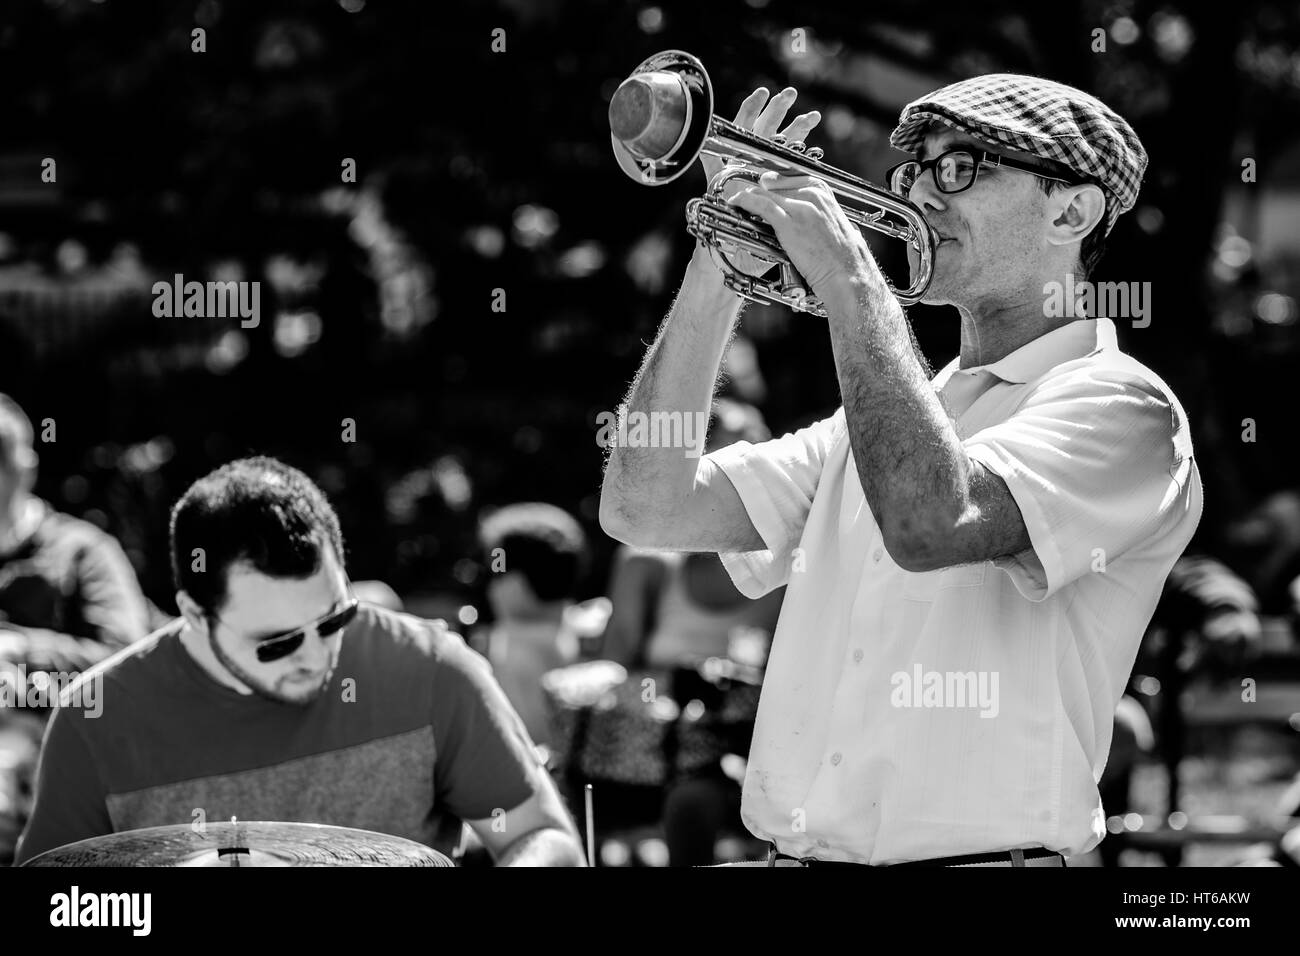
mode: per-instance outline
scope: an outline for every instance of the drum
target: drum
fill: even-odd
[[[629,672],[614,662],[596,661],[553,670],[542,678],[555,729],[555,768],[575,780],[655,788],[667,784],[674,776],[716,767],[725,754],[748,755],[761,689],[762,667],[722,658],[710,658],[693,667]]]
[[[667,754],[673,727],[679,716],[679,707],[667,693],[667,673],[652,671],[629,671],[610,661],[594,661],[554,670],[543,676],[543,688],[551,708],[556,744],[554,755],[557,769],[578,780],[633,786],[662,786],[668,782],[672,766]]]
[[[686,701],[676,727],[676,748],[674,769],[677,774],[689,774],[717,768],[724,755],[748,756],[761,693],[762,670],[758,667],[720,658],[710,658],[694,669],[675,671],[673,684],[675,698]]]

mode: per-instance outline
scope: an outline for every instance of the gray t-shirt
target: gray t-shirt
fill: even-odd
[[[537,791],[544,776],[528,733],[491,675],[487,662],[442,624],[364,604],[343,635],[338,666],[327,691],[307,707],[241,694],[212,680],[181,645],[179,620],[87,672],[81,680],[102,680],[97,701],[87,695],[56,710],[48,727],[38,768],[34,809],[16,853],[19,863],[49,849],[97,835],[146,827],[224,820],[306,822],[368,829],[416,840],[450,855],[460,837],[460,822],[514,809]]]

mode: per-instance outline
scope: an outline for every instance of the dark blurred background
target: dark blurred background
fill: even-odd
[[[691,250],[682,205],[703,187],[698,173],[656,190],[628,181],[612,162],[605,109],[615,87],[646,55],[675,46],[703,59],[727,117],[754,85],[799,87],[798,109],[820,108],[826,161],[875,181],[896,161],[887,137],[902,104],[939,85],[982,72],[1038,73],[1094,92],[1133,123],[1152,158],[1137,209],[1120,219],[1094,279],[1152,282],[1152,321],[1145,329],[1118,322],[1122,346],[1163,375],[1186,405],[1205,482],[1205,513],[1193,549],[1216,555],[1256,587],[1264,611],[1284,618],[1300,552],[1300,485],[1292,469],[1300,334],[1300,9],[1294,2],[881,2],[497,0],[281,0],[237,3],[230,0],[5,0],[0,26],[0,384],[37,424],[53,419],[58,440],[38,444],[40,497],[117,535],[159,612],[175,611],[165,549],[168,508],[189,483],[218,464],[252,452],[279,456],[319,481],[341,513],[352,576],[385,580],[412,606],[439,609],[472,625],[483,603],[474,529],[483,509],[519,500],[551,501],[580,517],[597,549],[585,593],[602,592],[613,546],[595,524],[603,453],[595,441],[596,415],[615,408],[669,304]],[[727,391],[761,408],[776,434],[828,413],[840,400],[822,323],[775,308],[750,306],[730,361]],[[236,319],[154,318],[150,287],[181,272],[187,280],[242,279],[262,282],[261,325],[243,330]],[[950,309],[910,309],[920,344],[937,369],[955,354],[960,330]],[[206,30],[206,52],[191,52],[194,28]],[[41,181],[45,158],[57,161],[57,182]],[[344,160],[356,160],[356,183],[341,181]],[[899,266],[897,251],[876,246],[888,265]],[[344,419],[355,421],[355,442],[343,441]]]

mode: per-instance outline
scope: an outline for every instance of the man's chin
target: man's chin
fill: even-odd
[[[952,305],[953,303],[947,292],[936,284],[932,282],[930,286],[919,301],[919,304],[930,306],[941,306]]]
[[[325,692],[329,685],[332,675],[332,671],[322,676],[296,680],[285,679],[278,682],[273,690],[265,695],[284,703],[298,705],[308,705],[319,699]]]
[[[951,303],[942,274],[942,268],[937,254],[932,266],[929,284],[918,304],[929,305],[946,305]],[[909,282],[914,282],[917,277],[917,269],[918,263],[917,254],[909,247],[908,253],[909,271]]]
[[[951,304],[951,300],[947,284],[937,270],[931,274],[930,281],[924,293],[919,301],[919,304],[931,306],[939,306]]]

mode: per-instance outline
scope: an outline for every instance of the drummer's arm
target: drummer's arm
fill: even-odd
[[[435,804],[468,824],[499,865],[582,866],[583,860],[577,832],[552,779],[541,764],[527,731],[491,673],[487,660],[474,653],[458,638],[441,642],[441,665],[435,672],[433,727],[437,759],[434,770]]]
[[[518,806],[495,818],[466,821],[491,854],[497,866],[584,866],[585,862],[578,833],[564,807],[553,782],[544,774],[539,774],[540,785],[533,795]]]
[[[37,770],[34,802],[29,820],[16,848],[15,864],[19,864],[44,851],[76,841],[113,832],[113,826],[108,813],[96,758],[77,724],[84,716],[73,708],[59,708],[53,714],[45,734]]]

